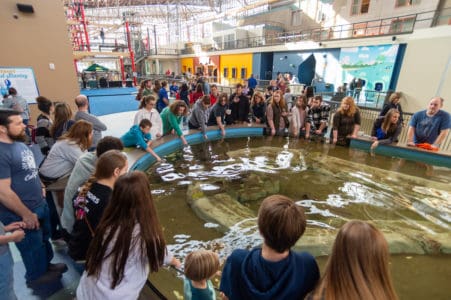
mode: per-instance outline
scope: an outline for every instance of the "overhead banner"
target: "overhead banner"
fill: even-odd
[[[34,73],[32,68],[20,67],[0,67],[0,91],[3,96],[7,94],[10,87],[14,87],[19,95],[26,99],[28,103],[36,103],[36,99],[39,95],[39,93]]]

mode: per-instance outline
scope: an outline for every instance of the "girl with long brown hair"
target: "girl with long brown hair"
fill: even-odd
[[[266,122],[266,106],[265,99],[263,95],[260,91],[255,91],[251,99],[251,105],[252,121],[257,123],[258,124],[265,124]]]
[[[382,233],[373,225],[363,221],[353,220],[342,226],[338,233],[333,246],[332,252],[327,263],[323,276],[318,286],[310,297],[306,299],[337,300],[359,299],[372,300],[396,300],[398,299],[393,286],[389,269],[389,256],[388,245]]]
[[[400,102],[402,96],[402,92],[393,92],[390,96],[387,104],[385,104],[379,115],[381,117],[385,116],[388,112],[389,110],[394,108],[394,109],[398,110],[399,114],[399,117],[398,122],[402,125],[404,124],[403,119],[403,113],[402,108]]]
[[[109,150],[101,155],[97,161],[94,174],[80,187],[79,192],[75,197],[73,201],[74,210],[76,218],[70,240],[68,244],[69,248],[69,255],[75,260],[85,260],[87,250],[99,222],[110,198],[114,184],[121,175],[125,174],[128,168],[127,157],[121,152],[117,150]]]
[[[139,171],[135,171],[119,177],[114,186],[112,196],[104,212],[88,250],[86,262],[86,269],[81,278],[77,291],[77,299],[137,299],[141,290],[147,280],[149,272],[156,272],[165,261],[166,245],[162,230],[152,198],[149,183],[145,174]]]
[[[195,90],[192,94],[192,96],[190,100],[190,107],[191,107],[195,104],[198,99],[204,96],[203,86],[202,83],[198,83]]]
[[[302,136],[306,136],[306,126],[308,114],[307,97],[302,94],[297,96],[295,104],[291,111],[291,118],[289,132],[294,137],[299,137],[302,131]]]
[[[342,98],[340,107],[335,114],[333,118],[333,127],[331,133],[331,140],[332,144],[336,144],[346,146],[350,143],[349,137],[357,137],[357,132],[359,131],[361,122],[360,113],[358,107],[356,106],[353,98],[349,96]]]
[[[400,113],[397,109],[393,108],[386,113],[384,117],[380,117],[374,121],[371,135],[373,142],[370,149],[374,149],[380,144],[389,144],[398,142],[398,137],[402,130],[402,125],[399,121]]]
[[[287,108],[281,92],[280,90],[274,91],[269,104],[267,107],[266,115],[270,133],[273,136],[277,134],[282,136],[286,127],[287,129],[289,125]]]
[[[54,114],[54,120],[53,125],[50,129],[50,134],[53,139],[56,140],[69,130],[76,122],[72,119],[73,113],[70,107],[67,103],[63,102],[55,103]]]

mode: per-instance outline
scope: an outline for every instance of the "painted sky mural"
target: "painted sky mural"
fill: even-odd
[[[341,48],[339,61],[342,69],[342,82],[350,83],[355,78],[359,78],[365,81],[364,90],[375,90],[376,85],[377,83],[382,84],[382,91],[386,91],[388,88],[391,80],[398,51],[398,45],[380,45],[376,46],[364,46],[348,48]]]

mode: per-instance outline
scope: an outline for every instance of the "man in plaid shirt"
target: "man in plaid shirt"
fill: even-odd
[[[306,134],[305,138],[308,139],[311,134],[323,137],[326,132],[328,124],[330,109],[330,105],[322,105],[322,96],[317,95],[312,99],[310,110],[309,108],[308,113],[306,127]]]

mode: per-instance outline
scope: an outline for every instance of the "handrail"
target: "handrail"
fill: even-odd
[[[311,28],[300,30],[292,30],[280,33],[234,40],[228,41],[221,44],[202,44],[201,47],[206,52],[210,52],[237,49],[263,47],[281,45],[290,42],[310,41],[319,42],[334,40],[339,40],[374,37],[379,36],[406,34],[412,33],[417,28],[432,27],[441,25],[434,24],[437,10],[433,10],[414,14],[409,14],[387,18],[377,19],[333,26]],[[438,10],[445,13],[440,18],[451,17],[451,7]],[[189,48],[185,48],[178,51],[179,54],[195,54],[193,49]]]

